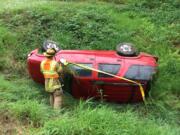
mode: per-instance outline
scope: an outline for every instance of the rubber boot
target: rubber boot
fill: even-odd
[[[63,101],[62,96],[62,92],[61,94],[60,90],[56,90],[54,93],[54,109],[60,109],[62,106],[62,99]]]

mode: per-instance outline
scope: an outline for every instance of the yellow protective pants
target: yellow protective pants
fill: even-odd
[[[62,108],[63,100],[63,94],[62,90],[58,90],[60,89],[53,91],[55,92],[50,93],[50,104],[54,109],[58,109]]]

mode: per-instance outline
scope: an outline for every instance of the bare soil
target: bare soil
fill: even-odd
[[[24,131],[24,127],[21,125],[19,121],[14,118],[7,112],[0,112],[0,135],[23,135]]]

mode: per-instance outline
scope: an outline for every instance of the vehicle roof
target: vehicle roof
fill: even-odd
[[[155,66],[155,61],[154,56],[150,55],[146,53],[141,52],[138,56],[133,57],[121,56],[116,53],[116,51],[110,50],[62,50],[58,52],[56,56],[58,58],[64,58],[68,60],[70,60],[74,62],[81,63],[88,63],[93,61],[93,59],[96,59],[96,62],[99,63],[122,63],[122,61],[126,63],[126,65],[136,64],[145,65]]]
[[[94,59],[96,59],[95,61],[98,63],[119,63],[123,61],[127,66],[130,65],[134,64],[145,65],[156,66],[155,57],[156,56],[150,55],[146,53],[141,52],[138,56],[133,57],[121,56],[116,53],[116,51],[110,50],[60,50],[56,55],[56,60],[60,60],[58,59],[63,58],[73,62],[82,63],[86,63],[93,62]],[[39,54],[38,51],[38,49],[37,49],[33,51],[32,52],[37,55],[36,59],[40,58],[40,59],[44,58],[43,54]]]
[[[110,51],[94,50],[62,50],[58,52],[54,58],[56,61],[60,61],[61,58],[63,58],[67,60],[69,62],[77,63],[92,64],[92,67],[96,69],[99,69],[100,64],[112,65],[116,65],[117,63],[121,67],[117,74],[119,76],[124,76],[130,67],[134,65],[149,66],[156,67],[157,65],[156,58],[155,60],[154,56],[144,53],[140,53],[139,55],[135,57],[131,57],[121,56],[116,53],[116,51],[108,50]],[[44,59],[45,59],[45,56],[43,54],[39,54],[38,51],[39,50],[35,50],[31,52],[28,58],[28,61],[30,61],[39,67],[40,62]],[[97,73],[93,73],[93,77],[97,77]],[[113,67],[115,66],[112,66],[112,70],[114,70]]]
[[[109,57],[114,57],[118,58],[116,57],[123,58],[128,58],[126,59],[131,58],[138,58],[142,56],[153,57],[155,56],[142,52],[137,56],[136,57],[132,57],[122,56],[117,54],[116,51],[110,50],[62,50],[60,51],[59,51],[57,55],[60,54],[77,54],[92,55],[98,56]]]

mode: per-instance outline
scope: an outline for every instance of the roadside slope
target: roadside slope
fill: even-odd
[[[2,125],[5,119],[11,117],[13,118],[8,120],[14,122],[14,125],[20,124],[13,128],[12,132],[28,132],[31,134],[38,132],[40,134],[84,134],[138,134],[142,135],[147,134],[153,135],[160,134],[179,134],[178,122],[180,121],[179,113],[180,107],[179,99],[180,91],[180,77],[179,37],[179,23],[178,25],[179,15],[178,4],[167,0],[163,3],[155,1],[149,2],[146,0],[142,1],[138,0],[134,1],[129,0],[120,4],[116,4],[100,2],[66,2],[42,0],[43,1],[29,0],[10,0],[6,1],[0,0],[0,60],[0,94],[0,114],[2,114],[0,118],[0,134],[10,130]],[[45,39],[51,39],[59,42],[64,49],[114,49],[117,44],[121,42],[133,42],[140,51],[144,51],[150,53],[159,57],[159,75],[152,89],[151,94],[146,106],[142,104],[132,105],[121,105],[102,103],[104,104],[88,101],[77,101],[67,94],[65,101],[65,107],[61,112],[51,110],[48,104],[48,97],[43,91],[43,86],[34,83],[28,76],[26,69],[26,62],[27,54],[32,50],[40,47]]]

